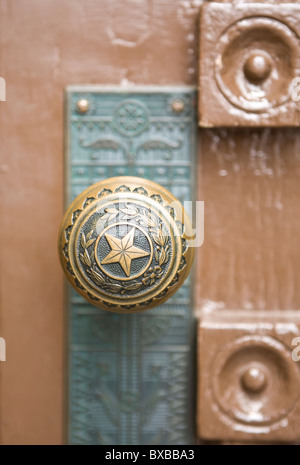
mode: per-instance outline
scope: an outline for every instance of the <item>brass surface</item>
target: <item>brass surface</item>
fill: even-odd
[[[154,307],[162,303],[175,293],[188,275],[193,259],[193,250],[187,240],[191,235],[191,225],[183,206],[171,193],[157,183],[140,178],[125,176],[112,178],[97,183],[85,190],[72,202],[63,219],[59,235],[59,252],[62,265],[67,277],[76,290],[92,304],[103,309],[120,313],[134,313]]]

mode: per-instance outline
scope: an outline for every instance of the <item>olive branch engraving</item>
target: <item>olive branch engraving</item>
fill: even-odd
[[[90,267],[92,266],[92,262],[94,258],[94,253],[93,251],[91,255],[89,255],[88,249],[95,241],[95,239],[91,239],[92,233],[93,235],[93,230],[92,230],[85,236],[84,232],[83,234],[82,232],[81,239],[81,245],[84,250],[84,254],[80,253],[80,258],[82,262],[83,263],[87,266]]]
[[[151,267],[144,273],[142,281],[144,285],[152,285],[162,276],[163,272],[161,268],[162,265],[168,262],[170,255],[168,241],[168,237],[163,234],[161,225],[159,225],[155,216],[145,209],[142,215],[139,211],[134,212],[130,211],[134,208],[131,207],[126,209],[126,212],[129,217],[133,218],[142,226],[147,227],[151,236],[153,240],[157,246],[154,253],[154,257],[158,265],[154,267]]]
[[[85,253],[80,253],[80,259],[82,263],[86,266],[86,270],[87,274],[91,277],[96,284],[100,285],[103,289],[115,294],[119,293],[123,294],[127,292],[136,290],[142,286],[142,283],[137,282],[126,283],[128,282],[123,282],[120,284],[111,280],[111,279],[100,271],[97,266],[94,259],[94,250],[90,253],[88,249],[95,243],[95,239],[90,239],[94,231],[92,229],[86,236],[83,231],[81,238],[81,245]]]

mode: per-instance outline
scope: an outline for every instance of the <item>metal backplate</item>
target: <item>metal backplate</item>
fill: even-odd
[[[69,385],[68,389],[69,409],[69,443],[74,444],[187,444],[193,443],[195,415],[192,382],[194,346],[194,325],[191,296],[191,279],[190,277],[174,296],[163,305],[137,315],[120,315],[108,313],[89,304],[73,290],[69,289],[67,300],[69,312]],[[193,199],[195,166],[195,90],[188,87],[172,88],[150,87],[130,89],[103,87],[68,87],[66,94],[66,200],[68,204],[89,185],[112,176],[133,175],[151,179],[166,187],[182,202]]]

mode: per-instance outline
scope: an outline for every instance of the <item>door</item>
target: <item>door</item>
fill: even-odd
[[[69,328],[64,297],[64,280],[57,253],[57,236],[64,209],[64,91],[66,86],[87,84],[125,86],[130,90],[142,85],[169,86],[198,86],[198,65],[200,1],[142,0],[70,2],[66,0],[0,0],[0,73],[6,84],[6,101],[0,101],[1,160],[0,165],[2,207],[0,211],[1,228],[0,303],[0,336],[6,341],[6,361],[0,363],[0,438],[2,444],[60,444],[68,442],[68,365],[67,361]],[[213,322],[232,329],[248,311],[250,315],[245,324],[261,348],[259,336],[272,337],[293,323],[292,335],[298,336],[295,312],[299,309],[300,293],[298,281],[300,259],[298,241],[299,227],[298,208],[300,165],[298,152],[300,142],[298,129],[281,121],[269,128],[263,120],[260,127],[233,127],[204,127],[203,121],[197,133],[198,147],[194,167],[197,172],[197,185],[193,194],[205,203],[205,242],[196,250],[197,264],[194,281],[193,320],[201,327],[199,341],[209,348],[212,343],[202,328],[215,329],[205,317],[212,314]],[[292,435],[287,427],[277,430],[277,437],[269,436],[270,440],[289,442],[297,437],[297,401],[288,409],[295,413],[291,421]],[[196,430],[196,409],[191,411],[192,438],[197,443],[200,429],[207,440],[215,439],[205,431],[210,412],[203,412],[206,421]],[[233,437],[223,426],[218,429],[218,442],[246,441],[247,437]],[[293,360],[293,368],[288,368],[292,398],[298,382],[298,363]],[[265,311],[263,322],[270,320],[269,327],[279,320],[281,327],[271,334],[260,326],[261,311]],[[190,370],[195,373],[192,387],[200,398],[203,392],[197,391],[196,363],[191,363]],[[252,443],[264,440],[256,430],[249,433]],[[244,334],[238,334],[231,339],[239,341],[244,349]],[[217,359],[216,366],[222,378],[223,362]],[[214,389],[222,395],[224,386],[218,384]],[[200,364],[205,371],[209,353]],[[224,335],[224,345],[231,344],[230,336]],[[277,343],[292,346],[291,335],[287,341]],[[202,44],[210,38],[203,33]],[[196,344],[190,347],[196,356]]]

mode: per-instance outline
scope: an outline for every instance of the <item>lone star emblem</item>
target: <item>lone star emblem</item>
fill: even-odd
[[[115,263],[119,263],[122,268],[127,276],[130,277],[131,267],[131,260],[147,256],[151,254],[142,249],[133,245],[135,232],[135,228],[132,228],[122,239],[118,239],[118,238],[107,233],[105,235],[106,240],[111,248],[111,250],[106,257],[102,260],[101,265]]]

